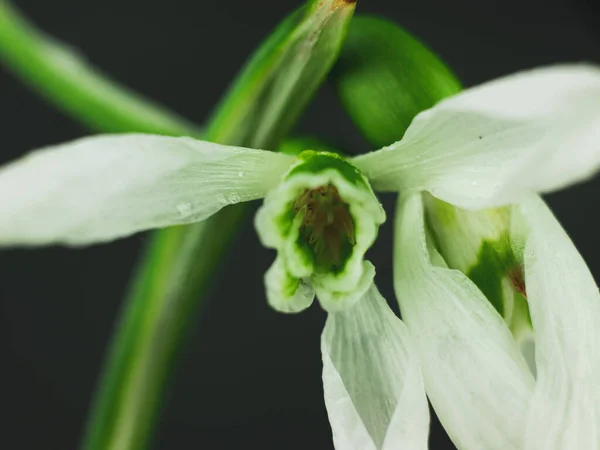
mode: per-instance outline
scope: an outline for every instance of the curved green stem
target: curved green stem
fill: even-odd
[[[209,220],[191,226],[170,228],[155,233],[140,266],[123,313],[117,334],[107,359],[108,363],[87,428],[83,448],[91,450],[128,450],[147,446],[170,372],[190,323],[200,305],[200,296],[207,288],[223,254],[240,224],[246,219],[247,206],[237,205],[226,209]]]
[[[135,93],[126,87],[118,85],[84,61],[82,54],[38,30],[23,17],[7,1],[0,0],[0,59],[16,74],[56,106],[94,130],[104,132],[140,132],[169,135],[198,135],[196,126],[184,119]]]

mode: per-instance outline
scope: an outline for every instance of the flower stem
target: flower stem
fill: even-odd
[[[131,90],[114,82],[84,61],[82,54],[38,30],[5,0],[0,0],[0,60],[17,75],[43,96],[60,109],[95,131],[106,132],[140,132],[169,135],[198,135],[197,126],[135,93]]]
[[[107,364],[86,433],[83,448],[89,450],[127,450],[146,447],[151,436],[151,430],[156,418],[170,373],[191,321],[200,305],[201,296],[205,291],[232,236],[246,217],[247,208],[243,205],[237,205],[226,209],[209,220],[190,226],[169,228],[155,233],[142,261],[123,311],[120,324],[107,360]]]

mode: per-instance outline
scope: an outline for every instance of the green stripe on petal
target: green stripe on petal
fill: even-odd
[[[355,287],[350,291],[335,291],[330,288],[327,278],[323,280],[326,276],[315,274],[311,279],[314,288],[316,292],[322,307],[329,312],[333,312],[343,310],[352,306],[362,298],[373,283],[375,275],[375,267],[368,261],[362,261],[362,272]]]
[[[267,195],[262,208],[258,211],[255,222],[258,233],[264,245],[278,250],[286,270],[291,275],[312,283],[324,308],[334,310],[352,304],[360,293],[366,289],[373,277],[372,266],[363,263],[365,253],[375,240],[379,226],[385,219],[385,213],[366,180],[356,168],[337,154],[323,152],[305,151],[300,154],[294,164],[284,176],[281,184]]]
[[[272,265],[265,275],[265,282],[267,298],[269,305],[280,312],[289,313],[294,313],[299,312],[309,307],[313,302],[315,295],[315,291],[311,286],[300,279],[289,274],[284,265],[282,260],[279,256]]]
[[[450,268],[457,269],[466,274],[479,288],[494,307],[502,316],[518,339],[524,338],[531,328],[526,299],[522,294],[522,267],[512,249],[509,231],[511,216],[511,209],[506,207],[472,211],[462,209],[437,199],[428,194],[424,194],[424,201],[427,223],[438,250]]]
[[[489,209],[478,211],[468,211],[439,200],[425,193],[424,198],[427,223],[435,238],[440,252],[450,267],[467,272],[480,260],[481,247],[484,241],[492,243],[496,251],[502,255],[502,259],[508,258],[508,254],[512,253],[508,236],[508,231],[510,223],[510,210],[506,208]]]
[[[298,163],[290,170],[286,176],[288,178],[302,173],[317,174],[331,169],[335,170],[349,182],[360,186],[369,189],[368,184],[358,169],[347,162],[344,158],[337,154],[328,152],[319,152],[311,150],[307,150],[298,155]]]
[[[504,321],[475,285],[461,271],[445,268],[443,259],[428,242],[421,193],[401,196],[396,217],[396,231],[394,263],[394,283],[403,318],[416,339],[427,394],[441,422],[458,448],[466,450],[521,450],[525,433],[525,420],[534,385],[534,379]]]

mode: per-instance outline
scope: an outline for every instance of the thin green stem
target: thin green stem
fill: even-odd
[[[169,135],[197,135],[197,129],[195,125],[135,93],[126,87],[118,85],[96,69],[85,63],[81,54],[38,30],[24,18],[6,1],[0,0],[0,59],[16,74],[57,107],[94,130],[104,132],[140,132]]]
[[[87,430],[84,449],[127,450],[133,448],[144,448],[148,443],[166,382],[177,355],[177,351],[200,304],[199,297],[206,290],[222,256],[239,226],[246,219],[247,205],[237,205],[223,210],[220,214],[206,221],[191,226],[170,228],[156,232],[139,269],[123,314],[121,323],[108,359],[108,364]]]

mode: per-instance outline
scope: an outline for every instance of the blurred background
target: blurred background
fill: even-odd
[[[234,449],[252,447],[267,449],[333,449],[322,395],[319,338],[326,317],[316,303],[305,313],[287,317],[271,311],[265,302],[262,277],[275,255],[260,246],[250,221],[238,236],[195,323],[161,414],[153,449]],[[0,408],[4,416],[0,430],[0,449],[76,449],[132,268],[147,237],[141,234],[110,244],[84,249],[1,250],[0,255]],[[301,0],[169,0],[108,0],[88,2],[77,0],[23,0],[14,3],[41,28],[80,49],[96,65],[121,82],[200,123],[204,121],[246,57],[285,15],[299,5]],[[422,39],[447,61],[467,86],[519,70],[555,62],[600,61],[600,13],[595,0],[418,0],[359,0],[357,14],[377,14],[396,21]],[[55,110],[0,66],[0,164],[33,148],[76,138],[90,132]],[[597,214],[599,179],[548,197],[548,201],[596,275],[600,280],[600,218]],[[369,150],[337,102],[332,86],[324,85],[296,131],[325,138],[351,154]],[[377,281],[384,296],[393,301],[391,273],[391,222],[386,223],[369,255],[378,269]],[[433,424],[430,449],[454,449],[439,424]],[[389,212],[394,198],[382,198]]]

